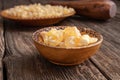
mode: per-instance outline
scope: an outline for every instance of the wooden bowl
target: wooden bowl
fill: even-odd
[[[96,53],[96,52],[99,48],[103,40],[103,39],[102,35],[96,32],[95,31],[88,28],[77,27],[80,31],[80,32],[89,34],[91,36],[97,37],[98,39],[99,40],[95,43],[91,44],[87,46],[78,47],[74,48],[63,48],[55,47],[51,47],[47,45],[43,44],[43,42],[39,42],[38,39],[39,35],[40,37],[40,32],[43,31],[48,31],[52,28],[54,27],[46,27],[48,28],[43,28],[39,30],[38,29],[35,33],[34,32],[32,37],[34,42],[34,43],[36,47],[40,53],[42,55],[51,62],[55,64],[68,66],[71,65],[75,65],[79,64],[87,59],[91,56]],[[57,29],[63,29],[68,26],[53,26]]]
[[[5,10],[4,10],[0,12],[0,14],[3,18],[11,20],[19,23],[24,25],[33,26],[46,26],[58,23],[59,22],[65,18],[71,16],[75,14],[75,11],[72,12],[68,14],[56,17],[52,16],[54,17],[43,18],[31,19],[24,19],[13,16],[10,16],[5,13]]]

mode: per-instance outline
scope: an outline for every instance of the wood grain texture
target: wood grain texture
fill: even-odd
[[[6,70],[6,77],[8,77],[4,79],[11,80],[119,80],[120,78],[120,52],[120,35],[118,35],[120,32],[120,27],[119,29],[120,23],[120,7],[118,9],[117,16],[114,18],[108,21],[98,21],[82,17],[76,16],[70,17],[55,25],[74,25],[78,26],[89,27],[99,32],[104,35],[104,40],[103,44],[101,48],[97,53],[97,54],[93,56],[88,60],[87,60],[83,63],[77,66],[65,67],[55,65],[49,62],[40,55],[39,54],[37,50],[33,44],[32,38],[31,37],[33,32],[42,27],[32,27],[19,25],[11,21],[5,20],[4,19],[5,34],[6,52],[5,56],[3,60],[5,65],[4,66]],[[25,0],[3,0],[4,9],[12,7],[15,5],[22,4],[26,4],[38,2],[46,3],[50,0],[29,0],[31,1]],[[119,5],[120,5],[120,1],[116,1],[118,6]]]
[[[113,1],[117,4],[118,9],[117,10],[117,14],[114,18],[107,21],[98,21],[82,17],[77,17],[79,16],[71,18],[70,17],[69,22],[72,24],[66,24],[66,22],[59,24],[60,25],[73,25],[87,27],[91,28],[101,33],[104,37],[104,41],[102,46],[100,50],[95,56],[91,57],[90,61],[94,64],[96,65],[96,66],[107,79],[118,80],[120,79],[120,53],[119,55],[120,51],[120,27],[119,29],[120,23],[120,1],[116,0]]]
[[[120,33],[116,30],[114,31],[115,28],[111,28],[113,27],[117,27],[117,26],[119,27],[120,23],[116,22],[114,24],[114,21],[109,23],[110,22],[106,22],[110,25],[101,25],[101,23],[91,22],[80,22],[79,24],[75,23],[75,22],[77,21],[72,19],[72,21],[71,19],[72,23],[74,23],[78,25],[81,24],[83,24],[83,26],[92,28],[93,29],[101,33],[102,33],[102,34],[104,38],[103,44],[100,50],[97,54],[92,57],[91,56],[91,60],[106,77],[106,78],[114,80],[119,80],[120,78],[120,66],[119,68],[120,62],[120,54],[119,56],[120,51],[118,50],[120,50],[119,46],[120,42],[120,36],[118,34]],[[104,24],[103,22],[102,24]],[[120,29],[117,29],[119,30],[120,30]]]
[[[118,10],[117,14],[114,18],[107,21],[97,21],[85,18],[80,20],[80,16],[79,18],[77,17],[72,17],[75,19],[70,19],[70,22],[73,23],[74,23],[74,25],[78,26],[80,25],[84,27],[88,27],[93,29],[99,32],[103,35],[104,39],[103,45],[102,46],[99,52],[90,59],[92,63],[96,65],[96,68],[97,66],[99,70],[104,74],[107,79],[118,80],[120,79],[120,53],[119,55],[120,51],[120,27],[119,29],[120,23],[120,1],[116,1],[116,2],[118,6]]]
[[[8,80],[45,80],[80,80],[78,79],[85,80],[102,80],[106,80],[106,79],[94,65],[88,60],[83,63],[82,64],[78,66],[66,67],[58,66],[51,63],[50,63],[41,56],[39,54],[35,47],[34,48],[33,42],[31,38],[32,33],[42,27],[34,27],[22,26],[18,25],[13,22],[6,20],[5,21],[5,32],[6,50],[6,54],[3,60],[5,65],[7,75],[6,73],[6,75]],[[28,1],[21,0],[20,2],[15,0],[9,1],[9,2],[4,0],[4,8],[8,8],[14,5],[21,4],[26,4],[30,2]],[[69,19],[66,19],[65,24],[69,24]]]
[[[0,80],[3,80],[3,70],[2,59],[4,55],[5,46],[4,45],[4,33],[3,22],[0,16]],[[2,9],[2,3],[0,1],[0,12]]]

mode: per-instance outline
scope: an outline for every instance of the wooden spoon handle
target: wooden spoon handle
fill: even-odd
[[[87,1],[83,0],[79,0],[77,1],[54,1],[50,2],[50,4],[55,5],[61,5],[71,7],[75,9],[77,14],[89,17],[96,19],[101,19],[106,20],[111,18],[115,16],[116,14],[117,9],[116,5],[113,1],[109,0],[85,0]]]

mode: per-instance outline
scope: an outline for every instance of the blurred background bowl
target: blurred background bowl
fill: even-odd
[[[0,14],[3,18],[14,21],[20,24],[30,26],[46,26],[50,25],[55,24],[66,18],[75,14],[75,11],[72,12],[68,14],[59,16],[57,17],[51,16],[53,17],[44,18],[30,19],[24,19],[13,16],[10,16],[6,14],[4,10],[0,12]]]

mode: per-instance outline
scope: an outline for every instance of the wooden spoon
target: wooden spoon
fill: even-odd
[[[116,14],[117,9],[116,5],[113,1],[109,0],[79,0],[77,1],[54,1],[50,2],[50,4],[55,5],[61,5],[71,7],[75,9],[77,14],[79,15],[86,16],[91,18],[98,19],[106,20],[111,18],[115,16]]]

